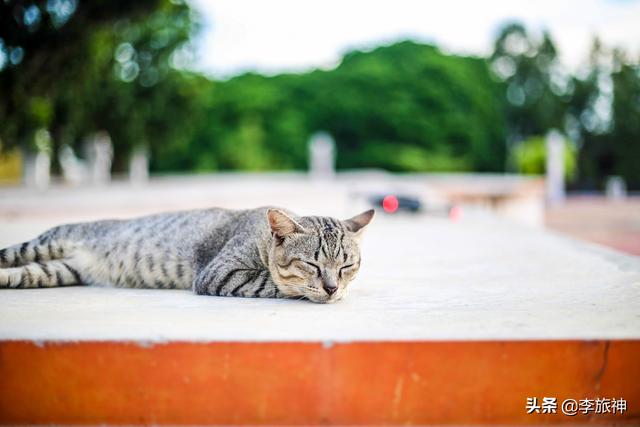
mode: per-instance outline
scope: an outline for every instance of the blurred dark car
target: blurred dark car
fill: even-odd
[[[416,213],[422,210],[423,206],[421,201],[416,197],[405,195],[377,194],[370,197],[369,200],[372,205],[377,208],[382,207],[385,212],[390,213],[395,213],[401,211]]]

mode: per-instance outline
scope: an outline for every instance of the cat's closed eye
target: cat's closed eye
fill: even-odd
[[[302,260],[297,260],[296,265],[302,269],[302,270],[318,276],[318,278],[321,274],[321,271],[319,266],[311,262],[306,261]]]
[[[342,277],[345,275],[348,275],[353,273],[356,269],[356,264],[354,263],[343,266],[339,270],[339,276]]]

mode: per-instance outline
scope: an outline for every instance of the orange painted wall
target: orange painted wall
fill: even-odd
[[[27,342],[0,342],[0,423],[117,424],[426,424],[483,424],[622,423],[640,425],[640,341],[510,341],[506,342],[388,342],[348,343],[325,346],[318,343],[173,343],[144,346],[134,343],[99,342],[34,344]],[[525,399],[532,396],[582,399],[600,397],[627,399],[628,411],[623,415],[526,415]]]

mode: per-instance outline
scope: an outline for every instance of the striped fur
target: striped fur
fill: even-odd
[[[51,229],[34,240],[0,250],[0,288],[39,288],[78,285],[100,285],[136,288],[193,289],[197,294],[248,297],[284,297],[305,298],[318,302],[337,301],[345,295],[347,285],[354,277],[360,265],[359,240],[363,230],[373,216],[372,210],[346,221],[325,217],[298,217],[281,209],[261,208],[242,211],[212,209],[163,214],[122,221],[104,221],[66,225]]]

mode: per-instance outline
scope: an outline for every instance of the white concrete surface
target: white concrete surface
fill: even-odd
[[[195,296],[187,291],[121,290],[102,288],[75,288],[32,290],[0,290],[0,340],[133,340],[144,342],[175,340],[220,341],[251,341],[292,340],[334,342],[373,340],[591,339],[640,338],[640,259],[540,231],[510,224],[486,217],[468,215],[459,223],[428,216],[404,217],[385,217],[381,215],[371,227],[365,241],[362,270],[346,300],[332,305],[318,305],[302,301]],[[27,233],[36,234],[38,222],[25,223],[0,220],[0,245]]]

